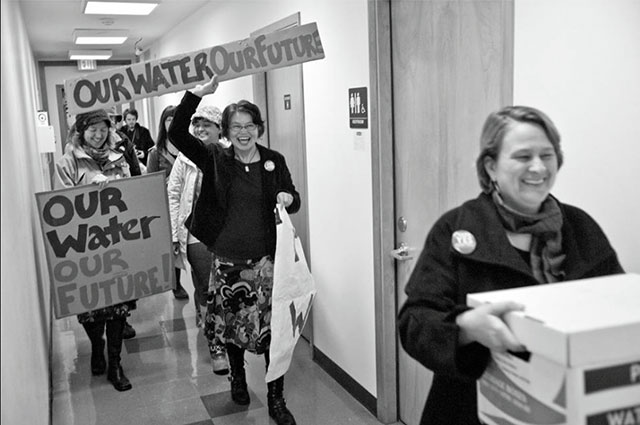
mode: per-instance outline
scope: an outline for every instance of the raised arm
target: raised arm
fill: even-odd
[[[192,91],[186,91],[180,103],[177,107],[170,127],[168,132],[169,138],[174,145],[178,149],[201,169],[206,169],[205,165],[209,155],[209,151],[203,142],[194,136],[189,132],[190,120],[201,100],[203,96],[214,93],[218,85],[217,78],[215,75],[210,81],[203,85],[196,86]]]

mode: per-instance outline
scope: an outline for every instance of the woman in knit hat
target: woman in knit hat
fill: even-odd
[[[208,342],[212,365],[212,369],[215,374],[223,375],[228,373],[228,363],[224,343],[216,336],[212,322],[214,318],[207,314],[207,302],[214,302],[208,296],[209,278],[212,267],[213,258],[206,245],[193,236],[185,224],[187,218],[192,211],[200,192],[202,180],[202,171],[189,159],[183,154],[179,152],[169,177],[168,190],[169,207],[171,218],[174,249],[177,256],[176,264],[183,268],[189,263],[195,289],[194,294],[196,313],[196,325],[204,330]],[[191,117],[190,133],[196,137],[205,145],[217,145],[225,147],[228,145],[220,138],[221,132],[221,112],[216,106],[200,105]],[[206,326],[207,320],[211,326]]]
[[[76,132],[71,138],[71,146],[56,164],[56,178],[53,186],[57,189],[97,183],[101,189],[105,187],[109,180],[130,177],[129,166],[122,153],[115,150],[115,140],[110,130],[111,122],[106,111],[100,109],[77,115],[75,125]],[[93,375],[103,375],[107,370],[107,378],[119,392],[129,390],[132,386],[124,374],[120,362],[125,320],[129,313],[135,306],[135,302],[126,302],[79,314],[78,319],[83,326],[91,342],[91,370]],[[105,343],[103,337],[106,328],[108,367],[104,355]]]

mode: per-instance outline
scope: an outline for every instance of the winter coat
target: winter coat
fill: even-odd
[[[58,189],[89,184],[96,175],[103,174],[110,180],[131,177],[129,165],[123,153],[116,149],[116,139],[111,132],[109,142],[113,148],[109,153],[107,162],[102,167],[80,147],[78,135],[74,136],[65,148],[65,153],[56,164],[56,178],[54,182],[54,189]],[[79,323],[91,322],[95,320],[110,320],[114,318],[123,318],[129,316],[129,312],[137,307],[134,300],[78,314]]]
[[[56,178],[54,182],[54,188],[57,189],[68,187],[73,187],[87,184],[91,184],[92,179],[98,174],[103,174],[111,180],[129,177],[131,176],[129,165],[122,153],[113,149],[109,152],[108,161],[102,167],[81,148],[76,141],[69,148],[65,148],[66,152],[56,164]],[[114,147],[115,147],[115,141],[111,140]]]
[[[471,293],[534,285],[538,284],[529,266],[509,242],[490,195],[482,194],[477,198],[469,201],[443,215],[429,232],[424,247],[405,289],[408,298],[400,310],[398,320],[400,341],[408,354],[434,373],[433,383],[422,416],[421,425],[475,425],[480,423],[477,414],[476,380],[482,375],[490,358],[490,350],[476,342],[463,346],[458,345],[459,329],[455,322],[456,316],[466,310],[466,294]],[[613,274],[624,273],[614,250],[598,224],[582,210],[569,205],[560,204],[563,217],[562,235],[563,251],[566,256],[564,265],[565,281]],[[471,253],[463,254],[452,248],[452,234],[458,230],[466,230],[474,236],[477,245]]]
[[[224,226],[228,208],[228,192],[231,186],[232,172],[235,163],[233,146],[224,149],[220,144],[207,145],[189,133],[190,119],[202,99],[187,91],[176,109],[169,131],[169,137],[174,145],[202,170],[203,178],[200,196],[187,223],[192,234],[211,249]],[[259,151],[262,177],[262,192],[263,196],[262,215],[265,226],[266,253],[275,254],[276,235],[275,214],[276,197],[279,192],[287,192],[295,198],[287,210],[290,214],[297,212],[300,207],[300,197],[294,186],[284,157],[278,152],[256,144]]]
[[[169,176],[172,170],[176,158],[172,155],[166,150],[161,150],[156,146],[155,146],[148,150],[147,167],[147,173],[156,172],[162,170],[165,172],[165,182],[168,182]]]
[[[148,150],[154,147],[155,143],[153,139],[150,134],[149,130],[138,123],[137,122],[132,130],[127,126],[122,127],[121,131],[124,132],[131,142],[135,145],[136,149],[143,152],[144,154],[140,160],[146,167],[148,156]]]
[[[187,262],[187,245],[189,236],[189,232],[185,224],[186,219],[192,211],[194,202],[197,197],[196,190],[196,181],[201,173],[194,163],[187,158],[184,154],[180,153],[174,163],[169,178],[167,187],[172,233],[172,242],[180,242],[180,252],[175,264],[178,267],[185,269]]]
[[[140,163],[135,152],[135,147],[123,132],[112,127],[111,128],[111,133],[116,147],[113,149],[123,154],[129,166],[131,176],[137,176],[141,175]],[[72,151],[74,146],[74,139],[77,135],[75,128],[75,124],[73,124],[69,131],[64,148],[65,153]]]

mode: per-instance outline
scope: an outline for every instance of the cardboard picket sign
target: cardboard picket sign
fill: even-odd
[[[299,237],[295,235],[295,230],[285,209],[282,205],[278,203],[276,210],[278,219],[276,228],[277,234],[276,251],[274,261],[274,280],[272,296],[271,341],[269,350],[270,362],[265,378],[265,382],[270,382],[285,374],[290,365],[296,344],[308,317],[316,292],[315,282],[309,270]]]
[[[220,82],[248,75],[324,58],[324,52],[316,23],[304,25],[290,28],[192,52],[91,73],[78,78],[65,80],[64,84],[69,113],[74,114],[134,101],[140,99],[188,89],[207,82],[216,73]]]
[[[163,292],[173,288],[175,279],[172,250],[172,242],[164,173],[160,172],[141,176],[111,181],[100,191],[97,185],[92,184],[35,194],[44,241],[47,262],[51,283],[55,317],[60,318]]]

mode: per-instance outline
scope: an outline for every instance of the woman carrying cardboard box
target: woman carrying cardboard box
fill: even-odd
[[[399,314],[399,332],[402,345],[410,355],[434,373],[434,380],[422,416],[421,425],[478,424],[476,381],[483,373],[490,358],[490,351],[526,351],[501,318],[506,312],[523,309],[521,305],[511,302],[487,304],[471,309],[466,304],[466,294],[624,273],[616,254],[599,225],[581,209],[562,203],[550,194],[563,159],[558,131],[552,121],[540,110],[523,106],[510,106],[490,114],[484,125],[481,136],[481,151],[476,163],[482,193],[477,197],[446,213],[438,220],[428,234],[424,248],[406,287],[408,297]]]

